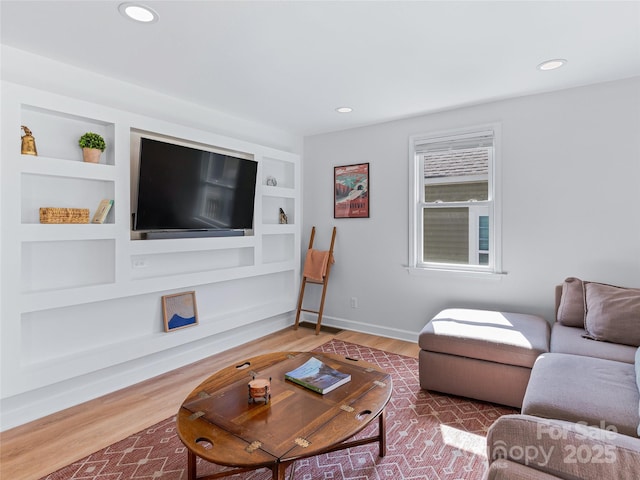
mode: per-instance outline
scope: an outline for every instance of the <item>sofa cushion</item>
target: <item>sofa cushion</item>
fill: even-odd
[[[585,332],[584,328],[567,327],[556,322],[552,327],[550,347],[550,352],[580,355],[624,362],[634,364],[636,349],[632,346],[606,342],[599,342],[588,339],[583,336]]]
[[[582,280],[572,277],[566,278],[562,286],[562,294],[557,314],[557,321],[561,324],[567,326],[584,328],[585,315],[584,289]]]
[[[640,343],[640,289],[625,288],[595,283],[584,283],[586,312],[585,327],[588,337],[597,340],[606,341],[639,347]]]
[[[523,402],[522,413],[550,419],[559,419],[613,430],[626,435],[636,436],[640,417],[638,406],[640,399],[640,393],[636,385],[634,364],[568,354],[549,353],[540,355],[533,367]]]
[[[640,393],[640,348],[636,349],[635,362],[636,384],[638,388],[638,389]],[[640,436],[640,424],[639,422],[637,431],[639,438]],[[638,404],[638,409],[639,415],[640,417],[640,400]]]

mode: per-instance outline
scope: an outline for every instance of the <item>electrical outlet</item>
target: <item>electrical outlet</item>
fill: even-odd
[[[143,268],[147,266],[146,261],[143,259],[134,259],[132,262],[133,269],[134,268]]]
[[[358,298],[356,297],[351,297],[350,304],[351,304],[351,308],[358,308]]]

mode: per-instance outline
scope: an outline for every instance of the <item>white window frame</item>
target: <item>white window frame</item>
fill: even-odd
[[[448,272],[485,277],[503,274],[502,267],[502,256],[501,159],[501,124],[495,123],[464,128],[409,136],[409,236],[408,269],[410,273],[419,274],[437,272]],[[489,265],[469,264],[455,264],[428,262],[422,260],[424,244],[423,233],[423,210],[426,204],[424,200],[424,155],[420,155],[420,145],[447,140],[453,140],[473,137],[490,130],[493,135],[493,154],[489,157],[488,187],[489,199],[476,206],[488,213],[489,219]],[[470,214],[474,209],[473,202],[456,202],[454,206],[470,206]],[[477,238],[473,247],[477,254]],[[477,236],[476,232],[469,234]]]
[[[479,255],[482,253],[488,253],[491,259],[491,250],[479,250],[479,228],[480,224],[479,220],[481,216],[488,216],[491,224],[491,217],[488,205],[477,206],[476,204],[469,207],[469,230],[468,234],[469,242],[469,265],[479,265]],[[491,243],[491,232],[490,230],[489,240]]]

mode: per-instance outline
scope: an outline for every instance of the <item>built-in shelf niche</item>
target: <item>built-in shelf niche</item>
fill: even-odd
[[[262,173],[263,171],[262,185],[269,185],[268,179],[272,178],[276,180],[277,186],[282,188],[293,189],[295,188],[295,166],[293,163],[269,157],[264,157],[263,160],[264,163]]]
[[[22,105],[21,114],[21,125],[25,125],[31,130],[35,140],[38,155],[71,161],[83,162],[82,151],[78,143],[81,136],[88,131],[100,134],[105,140],[107,147],[101,157],[101,163],[115,165],[114,144],[115,135],[114,127],[112,123],[32,106],[28,105]]]
[[[56,176],[22,173],[21,178],[21,222],[24,224],[39,223],[39,208],[44,207],[69,208],[84,208],[89,209],[89,220],[94,216],[101,199],[114,199],[114,182],[110,181],[94,180]],[[107,222],[112,224],[114,217],[113,212],[110,212]]]
[[[292,261],[294,260],[295,234],[285,234],[283,235],[265,235],[262,237],[263,253],[263,263],[274,263]]]
[[[140,254],[131,256],[132,278],[137,279],[149,278],[210,271],[230,269],[251,266],[254,262],[254,247],[244,247],[242,248],[229,248],[222,250],[211,250],[176,252],[168,254]]]
[[[21,288],[23,293],[29,293],[72,288],[113,283],[115,279],[115,241],[110,239],[101,240],[45,241],[39,242],[24,242],[22,246],[21,265],[22,263]]]
[[[280,208],[282,208],[287,217],[287,224],[295,224],[295,199],[291,198],[277,197],[264,196],[262,200],[263,201],[262,210],[262,223],[267,225],[280,224]]]

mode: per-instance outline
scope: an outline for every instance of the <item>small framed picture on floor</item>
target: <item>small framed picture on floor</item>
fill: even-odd
[[[162,296],[162,302],[165,332],[168,332],[179,329],[184,328],[198,324],[198,319],[195,294],[195,291],[192,291]]]

